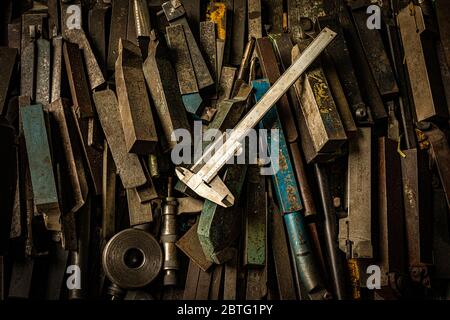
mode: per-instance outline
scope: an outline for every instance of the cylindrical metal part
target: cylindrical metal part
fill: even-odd
[[[253,49],[255,44],[255,38],[251,38],[248,42],[245,49],[244,53],[238,73],[237,79],[244,80],[246,74],[248,70],[252,56]]]
[[[176,198],[168,197],[167,196],[162,215],[162,220],[161,241],[163,245],[164,255],[164,262],[163,266],[164,274],[164,285],[176,285],[177,282],[176,271],[179,270],[179,263],[177,255],[177,249],[175,245],[177,238],[177,223],[176,218],[178,202],[177,202]],[[169,195],[171,192],[169,190]]]
[[[300,278],[308,293],[311,299],[316,300],[329,299],[330,295],[327,290],[323,287],[322,281],[318,272],[311,247],[305,223],[303,217],[300,212],[294,212],[283,215],[288,235],[291,248],[293,252],[293,257],[297,265],[297,269],[300,274]]]
[[[141,230],[130,228],[120,232],[111,238],[104,248],[102,260],[104,270],[111,282],[124,289],[142,288],[154,280],[159,273],[161,268],[163,258],[161,248],[157,240],[151,234]]]
[[[330,261],[331,269],[331,275],[334,289],[337,299],[341,300],[345,299],[344,272],[342,262],[339,256],[339,252],[336,215],[333,206],[328,185],[328,181],[326,176],[325,169],[322,164],[315,164],[315,171],[317,179],[324,213],[325,223],[325,229],[326,247]]]
[[[158,178],[160,175],[159,167],[158,162],[158,158],[156,154],[151,154],[150,156],[149,154],[148,162],[150,174],[152,178]]]

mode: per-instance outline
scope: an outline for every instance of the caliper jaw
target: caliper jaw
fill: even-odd
[[[214,177],[210,183],[206,183],[199,175],[194,173],[188,169],[181,167],[177,167],[176,170],[177,177],[197,194],[202,197],[224,207],[230,207],[234,205],[235,198],[228,188],[220,178],[219,176]]]

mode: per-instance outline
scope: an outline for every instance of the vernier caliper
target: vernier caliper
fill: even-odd
[[[234,197],[218,175],[221,168],[236,154],[242,152],[243,142],[250,130],[257,125],[264,116],[277,102],[286,92],[335,37],[336,33],[327,28],[324,28],[302,54],[285,72],[273,85],[259,101],[233,129],[231,134],[223,133],[221,137],[215,140],[204,153],[190,169],[179,167],[176,168],[176,173],[179,179],[195,192],[202,197],[210,200],[224,207],[231,207],[234,203]]]

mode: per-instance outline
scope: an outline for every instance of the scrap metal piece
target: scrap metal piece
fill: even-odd
[[[24,47],[21,48],[21,54],[20,69],[21,73],[20,84],[20,95],[30,97],[30,99],[33,99],[35,95],[35,59],[36,55],[35,50],[35,36],[36,26],[32,25],[28,31],[28,33],[32,33],[32,37],[28,36],[28,42],[24,43]],[[22,39],[26,36],[22,33]]]
[[[248,36],[249,40],[253,38],[257,39],[262,37],[263,35],[262,22],[261,13],[262,15],[261,0],[248,0],[247,5],[248,3]]]
[[[197,43],[189,26],[188,22],[186,18],[186,12],[180,0],[172,0],[164,3],[162,5],[163,10],[168,21],[171,26],[182,25],[183,27],[187,43],[189,48],[189,52],[192,59],[193,66],[198,84],[198,88],[202,89],[211,85],[215,82],[214,81],[208,69],[205,61],[201,53]]]
[[[400,10],[397,18],[400,29],[401,36],[405,54],[406,65],[408,72],[411,85],[411,91],[414,102],[415,110],[417,121],[427,121],[435,118],[448,119],[449,115],[442,81],[440,77],[438,61],[434,43],[435,36],[432,31],[426,23],[422,10],[419,6],[412,4]]]
[[[150,13],[149,15],[148,5],[146,0],[133,0],[133,8],[135,24],[136,32],[137,37],[150,37],[151,28]]]
[[[105,81],[102,71],[99,65],[89,42],[86,35],[82,29],[71,29],[66,31],[65,36],[70,42],[78,44],[79,48],[82,50],[86,67],[86,74],[87,72],[90,88],[92,91],[101,85],[106,82]]]
[[[300,97],[300,104],[312,141],[314,148],[317,153],[336,153],[342,145],[347,139],[342,122],[335,103],[331,93],[329,85],[321,67],[317,65],[312,65],[302,78],[298,80],[295,85],[297,92],[297,96]],[[302,48],[306,43],[299,44],[293,48],[293,57],[298,54],[296,50],[302,51]]]
[[[79,139],[76,129],[76,125],[70,111],[69,106],[60,99],[58,99],[50,104],[47,109],[49,113],[53,118],[57,125],[57,135],[61,137],[65,163],[68,173],[72,192],[72,196],[70,200],[72,204],[70,211],[74,213],[78,211],[85,203],[88,191],[88,184],[84,169],[84,161]]]
[[[107,56],[107,49],[106,45],[107,41],[106,36],[106,32],[107,28],[106,23],[106,16],[109,11],[109,7],[105,5],[99,0],[90,11],[89,9],[88,18],[88,23],[89,37],[93,43],[91,47],[95,55],[98,59],[98,64],[104,75],[106,70]]]
[[[286,238],[285,229],[282,216],[278,208],[273,201],[272,198],[270,202],[271,213],[269,218],[271,223],[270,234],[270,240],[273,257],[278,289],[280,300],[295,300],[297,299],[293,276],[294,274],[289,256],[289,245]]]
[[[6,109],[5,108],[6,103],[10,88],[12,88],[12,78],[13,74],[16,64],[17,54],[17,50],[12,48],[0,47],[0,64],[3,69],[0,75],[0,114],[3,114]]]
[[[354,66],[357,66],[356,61],[353,61],[349,54],[349,50],[346,39],[344,37],[344,31],[337,18],[332,16],[328,16],[324,17],[319,17],[318,22],[321,28],[326,27],[330,28],[338,34],[335,40],[329,45],[325,51],[331,58],[334,63],[346,97],[350,106],[356,122],[360,125],[370,125],[373,120],[370,112],[362,97],[361,91],[355,74],[355,70]]]
[[[144,185],[147,181],[147,179],[137,155],[130,153],[128,153],[125,142],[125,135],[122,128],[121,117],[117,100],[113,90],[106,90],[94,92],[93,96],[98,116],[110,148],[118,173],[120,176],[123,184],[126,189],[135,188]]]
[[[106,245],[103,251],[102,260],[103,267],[109,279],[118,286],[123,289],[133,289],[143,287],[152,282],[157,276],[162,268],[163,256],[161,248],[157,240],[149,233],[145,231],[136,229],[125,229],[112,237]]]
[[[202,100],[198,92],[199,90],[197,83],[194,67],[191,58],[188,45],[183,26],[179,24],[166,28],[168,43],[169,46],[172,50],[174,56],[175,68],[177,74],[178,82],[184,105],[187,111],[194,114],[197,112],[201,104]]]
[[[127,27],[129,4],[129,0],[114,0],[112,6],[111,22],[110,27],[109,42],[107,60],[107,69],[111,71],[115,70],[115,65],[117,58],[119,54],[119,39],[127,39]]]
[[[57,100],[61,97],[61,84],[63,57],[63,38],[60,36],[56,36],[52,38],[53,54],[52,67],[51,92],[50,101],[51,103]]]
[[[151,202],[141,202],[139,198],[138,192],[136,188],[126,189],[128,206],[130,225],[132,227],[152,222],[153,221],[152,206]]]
[[[166,46],[158,40],[152,40],[149,47],[149,53],[147,58],[144,63],[143,68],[144,75],[152,97],[164,134],[165,139],[160,139],[164,153],[170,150],[178,143],[172,137],[173,131],[181,128],[188,129],[189,125],[183,103],[178,88],[176,74],[169,59],[170,56]]]
[[[352,8],[351,13],[363,48],[374,79],[382,98],[388,100],[396,96],[399,90],[386,52],[380,32],[376,29],[369,29],[367,26],[367,20],[368,18],[366,6],[356,6]]]
[[[201,21],[200,24],[200,44],[206,57],[206,62],[213,77],[216,79],[218,74],[217,69],[217,59],[216,36],[216,25],[214,21]]]
[[[110,148],[106,140],[104,141],[103,162],[102,191],[102,226],[101,230],[102,234],[102,242],[106,242],[116,233],[115,230],[116,198],[116,178],[117,172],[116,167],[113,160]]]
[[[431,145],[432,153],[432,159],[434,159],[443,189],[445,194],[448,207],[450,208],[450,149],[445,133],[435,126],[433,128],[425,133]]]
[[[372,195],[371,178],[372,174],[371,147],[371,137],[372,135],[370,127],[359,127],[357,136],[349,141],[348,172],[348,192],[348,217],[339,220],[339,248],[346,253],[349,258],[373,258],[372,233],[371,234],[372,227],[371,219],[372,213]]]
[[[146,154],[154,153],[158,139],[145,84],[144,75],[142,69],[142,57],[139,48],[126,40],[120,39],[119,44],[119,54],[116,63],[115,72],[118,99],[123,128],[125,136],[126,147],[129,153]]]
[[[224,59],[225,44],[226,40],[227,20],[227,11],[226,4],[222,2],[210,2],[207,11],[207,18],[215,23],[217,33],[216,44],[216,82],[217,84],[221,76],[221,72]]]
[[[224,280],[224,287],[223,300],[237,300],[237,292],[238,270],[238,253],[236,249],[233,248],[231,258],[225,265]]]
[[[243,83],[247,83],[247,78],[251,63],[253,52],[253,51],[255,44],[255,38],[251,38],[247,43],[238,71],[238,73],[236,77],[236,81],[234,82],[233,89],[230,97],[234,97],[239,92],[240,88]]]
[[[405,211],[405,218],[409,267],[411,272],[417,272],[417,270],[425,268],[432,263],[432,242],[429,236],[432,232],[431,228],[432,224],[432,217],[430,213],[431,204],[428,196],[431,188],[431,183],[429,173],[425,168],[427,162],[424,156],[424,151],[414,148],[402,151],[406,157],[401,158],[403,187],[403,192]]]
[[[247,195],[247,205],[245,217],[245,237],[244,260],[244,265],[249,266],[265,266],[266,262],[266,246],[267,224],[267,201],[265,187],[265,177],[261,175],[257,166],[250,166],[248,170]]]
[[[274,84],[281,76],[280,70],[277,63],[277,59],[272,45],[269,38],[261,38],[256,40],[256,51],[262,71],[264,77],[268,79],[271,84]],[[296,141],[298,137],[298,133],[296,127],[287,94],[284,94],[277,102],[277,110],[279,114],[287,140],[290,142]]]
[[[45,224],[47,229],[53,231],[61,231],[61,225],[60,218],[61,214],[52,163],[52,159],[49,141],[49,137],[44,116],[44,112],[41,103],[20,108],[20,112],[26,144],[30,171],[33,188],[34,200],[36,206],[39,212],[44,215]]]
[[[231,37],[231,52],[230,63],[233,65],[239,65],[242,59],[244,53],[244,49],[246,41],[245,37],[247,16],[247,0],[234,0],[233,15],[232,32],[229,37]]]
[[[200,271],[201,270],[197,264],[192,260],[190,260],[188,268],[187,274],[184,291],[183,294],[183,300],[194,300],[196,296],[197,287]]]
[[[215,203],[209,200],[205,200],[202,212],[199,219],[199,224],[197,229],[198,237],[205,255],[207,259],[218,264],[222,263],[230,259],[229,251],[230,247],[239,234],[239,230],[241,219],[240,212],[236,207],[226,208],[222,207]],[[247,165],[240,165],[236,164],[229,167],[225,174],[224,182],[229,189],[238,197],[242,189],[247,169]]]
[[[94,112],[90,96],[90,92],[85,74],[81,53],[77,44],[65,42],[63,48],[65,63],[68,76],[72,99],[76,112],[80,118],[90,118],[94,116]]]
[[[328,179],[325,169],[322,164],[316,163],[314,167],[319,189],[324,215],[324,223],[326,246],[328,257],[331,267],[331,276],[334,292],[338,300],[342,300],[346,298],[345,278],[343,260],[340,254],[338,242],[338,232],[337,228],[338,224],[336,213],[334,207],[333,209]]]
[[[278,79],[265,95],[247,114],[236,126],[231,134],[227,138],[224,144],[224,138],[217,139],[198,161],[194,165],[190,170],[180,167],[176,168],[177,176],[194,191],[203,197],[211,200],[225,207],[233,206],[234,200],[233,196],[217,175],[218,172],[223,166],[242,146],[241,142],[245,137],[249,130],[255,126],[281,97],[285,94],[290,87],[301,75],[330,42],[334,39],[335,33],[328,29],[324,29],[316,38],[297,61]],[[219,141],[221,147],[215,150]],[[210,158],[205,164],[205,157]],[[211,156],[212,151],[217,152]]]
[[[224,66],[222,69],[221,77],[219,81],[218,91],[218,95],[217,100],[218,102],[231,98],[231,92],[233,88],[233,85],[235,81],[235,78],[237,70],[237,68]]]
[[[397,152],[398,142],[385,137],[378,138],[378,206],[380,238],[379,238],[381,277],[381,287],[387,287],[395,292],[399,289],[396,286],[392,287],[391,278],[393,277],[397,278],[405,273],[407,264],[404,237],[404,224],[402,191],[401,168],[400,158]]]
[[[177,240],[176,245],[179,249],[185,253],[193,262],[197,264],[198,267],[204,271],[207,271],[213,264],[213,262],[207,259],[204,253],[200,243],[199,238],[197,233],[198,223],[196,223],[179,239]]]
[[[440,40],[442,44],[448,66],[450,66],[450,22],[447,18],[447,14],[450,10],[449,3],[446,1],[439,0],[434,2],[436,18],[439,26]]]

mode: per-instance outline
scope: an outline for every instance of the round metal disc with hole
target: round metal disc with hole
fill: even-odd
[[[110,281],[124,289],[142,288],[154,280],[160,272],[163,261],[163,256],[161,248],[157,240],[149,233],[142,230],[134,229],[130,228],[122,231],[113,236],[106,245],[103,252],[102,262],[104,270]]]

